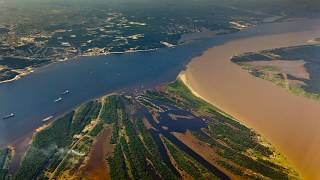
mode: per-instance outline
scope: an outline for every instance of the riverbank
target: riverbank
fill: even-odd
[[[261,52],[255,52],[233,57],[232,61],[240,66],[254,76],[258,77],[271,82],[282,88],[286,89],[288,91],[297,95],[316,100],[320,100],[320,88],[318,84],[320,77],[318,67],[320,64],[318,61],[320,53],[320,41],[310,41],[309,45],[302,46],[298,46],[282,48],[279,49],[265,50]]]
[[[147,177],[151,179],[189,179],[187,177],[192,177],[196,179],[264,179],[268,178],[275,179],[300,179],[299,175],[278,151],[258,134],[204,101],[193,95],[190,90],[179,80],[134,95],[126,94],[119,94],[109,95],[84,104],[54,121],[49,125],[40,129],[34,134],[33,139],[22,161],[20,166],[16,172],[8,172],[15,178],[35,179],[39,177],[77,179],[81,177],[92,179],[125,179],[125,177]],[[37,170],[30,172],[30,168]]]
[[[81,58],[90,57],[88,58],[97,57],[104,57],[112,55],[120,55],[132,53],[136,53],[151,52],[159,50],[161,48],[153,48],[155,49],[139,50],[131,50],[120,52],[112,52],[105,54],[87,55],[80,55],[70,58],[62,60],[57,61],[53,61],[47,64],[36,67],[31,66],[21,70],[13,70],[18,73],[15,77],[1,81],[0,80],[0,84],[8,83],[16,81],[20,79],[25,76],[27,76],[36,71],[51,65],[58,63],[64,62],[66,61],[77,60]],[[167,48],[173,48],[179,45],[182,45],[183,43],[180,44],[168,47],[164,47]]]
[[[187,67],[183,78],[186,85],[201,97],[224,111],[265,136],[270,142],[280,149],[294,164],[306,179],[316,179],[320,177],[320,173],[317,170],[320,165],[320,154],[317,152],[320,147],[320,133],[319,129],[320,123],[318,119],[320,116],[320,103],[315,101],[294,95],[269,82],[253,77],[239,66],[230,62],[230,57],[240,54],[268,49],[300,45],[307,44],[307,42],[320,36],[320,22],[314,21],[309,26],[308,30],[295,32],[294,26],[291,32],[271,35],[257,36],[236,40],[210,49],[201,56],[193,59]]]
[[[28,75],[33,72],[35,71],[31,68],[33,67],[29,67],[25,70],[18,71],[14,71],[18,73],[14,78],[1,81],[0,80],[0,84],[7,83],[19,80],[21,78]]]

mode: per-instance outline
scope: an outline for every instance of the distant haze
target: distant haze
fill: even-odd
[[[261,6],[273,4],[275,5],[274,8],[278,7],[274,4],[281,5],[287,8],[292,7],[300,9],[320,9],[320,0],[223,0],[225,1],[217,0],[160,0],[162,1],[154,0],[0,0],[0,3],[6,2],[7,3],[14,3],[23,2],[30,3],[34,2],[41,3],[54,3],[79,4],[84,3],[88,4],[103,3],[117,3],[121,4],[144,3],[152,4],[183,3],[187,3],[185,2],[194,3],[206,3],[219,5],[223,5],[227,4],[232,5],[253,5],[251,4],[257,5],[261,4]]]
[[[160,1],[156,0],[0,0],[0,2],[43,2],[41,3],[49,2],[53,2],[53,3],[57,2],[62,3],[60,2],[69,3],[93,3],[97,2],[104,3],[110,2],[131,3],[140,2],[151,3],[155,3],[160,2],[158,3],[169,2],[178,2],[176,3],[182,2],[180,3],[187,2],[201,3],[210,2],[215,2],[218,4],[230,3],[243,4],[252,3],[256,4],[263,3],[271,3],[269,2],[276,3],[285,3],[289,5],[313,6],[320,6],[320,1],[318,0],[226,0],[222,1],[218,0],[164,0]]]
[[[302,7],[300,8],[305,8],[315,10],[320,10],[320,0],[285,0],[289,5],[298,6]]]

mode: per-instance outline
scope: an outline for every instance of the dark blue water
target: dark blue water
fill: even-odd
[[[160,134],[169,140],[182,151],[194,159],[220,179],[225,180],[230,179],[226,174],[210,163],[200,155],[178,139],[171,133],[173,132],[186,133],[187,130],[196,131],[200,133],[202,132],[200,129],[206,127],[205,122],[200,118],[195,116],[189,112],[170,105],[152,100],[152,104],[153,103],[161,107],[169,107],[170,110],[166,110],[165,112],[159,112],[159,120],[158,118],[159,123],[156,122],[149,111],[145,111],[144,115],[148,121],[155,129],[151,129],[150,131],[153,137],[158,145],[161,157],[170,169],[174,172],[176,171],[175,167],[172,165],[164,145],[160,138]],[[184,116],[188,116],[190,118],[178,118],[174,120],[168,114],[172,114]],[[161,128],[165,126],[169,129]],[[206,136],[203,132],[202,135]]]
[[[174,80],[179,73],[192,58],[198,56],[210,47],[224,43],[234,39],[267,34],[297,31],[303,31],[311,24],[303,21],[296,23],[266,24],[238,33],[218,36],[213,38],[199,40],[173,48],[162,49],[150,52],[143,52],[95,57],[82,57],[65,62],[55,64],[39,69],[35,72],[14,82],[10,83],[0,84],[0,146],[7,145],[15,140],[24,136],[43,124],[42,119],[52,115],[56,117],[68,111],[82,103],[96,97],[109,93],[137,87],[150,87]],[[2,117],[14,112],[16,117],[8,119],[2,119]],[[72,93],[62,96],[61,93],[68,89]],[[56,103],[53,101],[59,97],[63,97],[63,101]]]

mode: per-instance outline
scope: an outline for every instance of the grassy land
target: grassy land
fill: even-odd
[[[169,84],[159,92],[148,93],[148,97],[159,100],[161,100],[165,103],[169,103],[187,110],[198,116],[208,118],[207,126],[206,128],[198,131],[192,131],[193,136],[202,141],[210,145],[216,152],[220,158],[215,162],[221,166],[233,174],[247,178],[256,179],[266,178],[277,179],[292,179],[299,178],[299,176],[289,164],[283,156],[278,152],[258,134],[252,130],[246,127],[231,117],[192,94],[192,92],[179,80]]]
[[[116,145],[116,149],[113,157],[108,157],[108,161],[110,165],[111,169],[111,179],[124,179],[124,177],[131,179],[151,179],[155,178],[170,179],[176,179],[172,172],[170,171],[161,158],[157,145],[152,137],[150,133],[145,127],[141,119],[137,116],[132,117],[128,114],[127,110],[130,106],[134,106],[131,103],[123,98],[118,98],[118,102],[114,101],[114,104],[118,104],[117,110],[110,111],[114,113],[109,114],[109,117],[119,117],[112,123],[118,128],[114,128],[113,137],[113,141]],[[128,105],[123,105],[126,103]],[[122,103],[122,105],[118,105]]]
[[[318,43],[314,45],[307,45],[275,49],[258,52],[246,53],[232,58],[232,61],[236,63],[246,70],[251,74],[262,79],[267,80],[283,88],[292,93],[297,95],[306,97],[311,99],[320,100],[320,95],[318,85],[318,80],[320,76],[317,72],[316,67],[319,67],[319,63],[317,59],[319,58],[319,52],[320,47]],[[295,60],[303,60],[307,63],[304,67],[310,74],[312,80],[308,79],[300,79],[298,80],[305,84],[298,84],[283,77],[283,76],[279,69],[273,66],[253,66],[249,64],[249,62],[258,61],[266,61],[279,60],[277,59],[290,61]]]
[[[6,180],[10,178],[9,174],[8,173],[8,168],[10,161],[12,157],[12,150],[10,148],[6,148],[4,149],[0,149],[0,179],[2,180]]]
[[[181,151],[168,140],[166,138],[164,141],[166,146],[172,157],[176,162],[178,167],[183,171],[184,171],[194,178],[195,179],[204,179],[202,180],[209,179],[220,179],[216,177],[204,167],[200,164],[194,159],[190,157],[186,154]]]
[[[291,83],[287,80],[282,77],[281,75],[277,74],[277,72],[274,68],[267,66],[269,67],[254,68],[254,67],[244,63],[237,63],[244,69],[254,76],[271,82],[282,88],[286,89],[287,91],[297,95],[306,97],[311,99],[320,100],[320,94],[316,93],[312,93],[305,90],[301,85],[297,84]]]
[[[89,134],[96,134],[96,133],[84,131],[94,119],[96,119],[102,105],[97,101],[92,101],[83,105],[77,110],[69,113],[54,122],[47,128],[36,134],[22,162],[20,167],[14,177],[14,179],[19,179],[52,178],[61,176],[65,170],[71,169],[78,166],[84,160],[84,156],[88,153],[93,140]],[[96,131],[95,127],[93,131]]]
[[[215,156],[213,165],[229,174],[247,179],[298,179],[299,177],[283,156],[257,134],[221,111],[195,96],[191,92],[182,82],[178,80],[163,87],[158,90],[147,91],[138,97],[133,98],[121,95],[111,95],[85,104],[55,121],[49,126],[36,134],[17,172],[13,175],[13,179],[80,179],[81,167],[86,164],[86,159],[96,137],[107,125],[112,127],[111,144],[114,144],[114,153],[104,158],[109,165],[110,179],[182,179],[186,173],[196,179],[216,179],[213,173],[209,171],[201,161],[192,156],[170,139],[170,141],[162,131],[167,131],[157,124],[152,124],[150,118],[157,118],[160,113],[167,113],[162,109],[168,105],[193,114],[200,119],[206,118],[205,128],[190,130],[193,137],[210,147]],[[8,155],[7,151],[0,151],[0,163],[3,167],[1,173],[6,172],[4,157]],[[149,125],[142,119],[148,119]],[[203,155],[199,152],[195,151],[199,156]]]

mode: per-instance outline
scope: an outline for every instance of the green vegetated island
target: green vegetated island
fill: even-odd
[[[230,178],[237,179],[300,179],[299,175],[282,155],[264,139],[250,128],[246,127],[230,116],[195,96],[181,81],[178,80],[167,85],[162,86],[155,89],[132,95],[113,94],[86,103],[37,131],[17,171],[11,175],[8,170],[12,155],[11,148],[0,150],[0,171],[1,179],[100,179],[104,178],[117,180],[122,179],[222,179]]]
[[[319,74],[320,66],[320,60],[319,62],[320,54],[320,38],[314,40],[312,44],[305,45],[292,47],[281,48],[261,51],[262,52],[253,52],[247,53],[233,57],[232,61],[238,64],[254,76],[270,81],[279,86],[295,94],[318,100],[320,99],[320,72]]]

